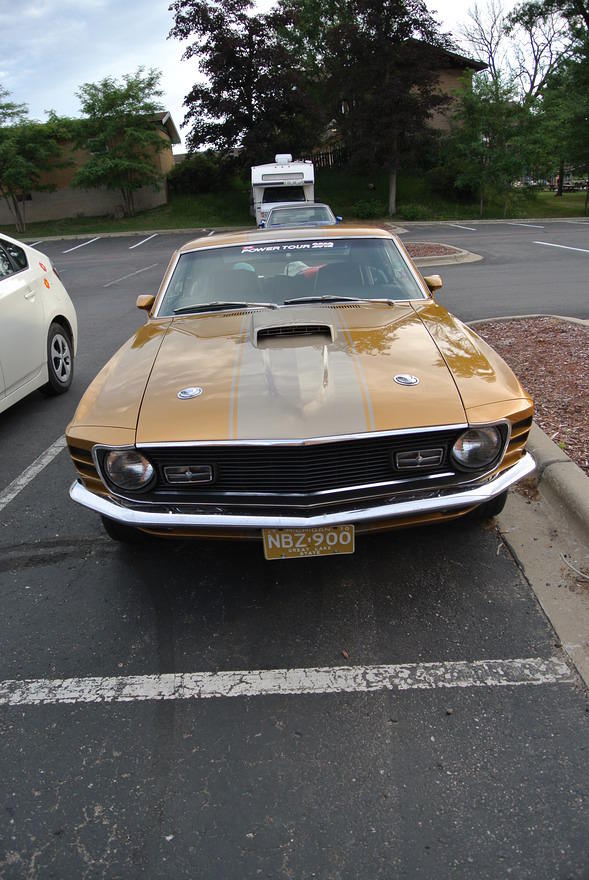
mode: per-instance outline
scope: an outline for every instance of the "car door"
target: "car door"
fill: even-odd
[[[6,396],[38,377],[46,362],[46,329],[42,297],[42,288],[35,276],[35,270],[28,265],[25,251],[13,244],[0,239],[0,361]]]

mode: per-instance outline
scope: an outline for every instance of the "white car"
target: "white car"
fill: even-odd
[[[277,205],[269,210],[266,219],[261,221],[260,227],[269,229],[290,227],[325,226],[336,225],[343,218],[335,216],[328,205],[321,203],[311,203]]]
[[[35,249],[0,233],[0,413],[36,389],[40,389],[49,394],[60,394],[68,390],[73,379],[74,361],[77,345],[77,319],[74,306],[49,258]]]

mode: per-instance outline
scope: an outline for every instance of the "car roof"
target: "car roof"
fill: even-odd
[[[189,241],[179,248],[179,253],[185,253],[207,248],[256,244],[298,240],[302,241],[315,239],[319,236],[323,239],[358,238],[382,238],[395,239],[394,235],[388,230],[374,226],[355,226],[340,225],[317,228],[301,227],[266,229],[249,229],[215,234]]]

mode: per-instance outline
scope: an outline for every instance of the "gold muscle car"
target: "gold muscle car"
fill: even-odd
[[[149,535],[259,539],[268,559],[353,552],[356,535],[388,528],[438,522],[473,512],[490,517],[501,511],[508,487],[531,472],[536,464],[524,447],[532,422],[533,402],[506,364],[479,336],[435,302],[433,293],[442,283],[438,275],[423,279],[399,240],[383,229],[351,226],[252,231],[201,238],[180,248],[172,258],[157,296],[140,296],[136,305],[148,313],[147,321],[104,367],[87,390],[67,431],[68,447],[79,476],[69,493],[75,501],[99,513],[111,538],[128,541]]]

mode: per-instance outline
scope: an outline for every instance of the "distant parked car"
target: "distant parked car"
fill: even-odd
[[[77,344],[77,320],[74,306],[49,258],[37,250],[5,235],[0,235],[0,413],[38,388],[49,394],[60,394],[68,390],[73,378],[74,360]]]
[[[271,208],[266,219],[260,223],[260,227],[270,229],[285,227],[330,226],[340,222],[341,218],[337,218],[327,204],[317,203],[308,203],[299,205],[283,205]]]

